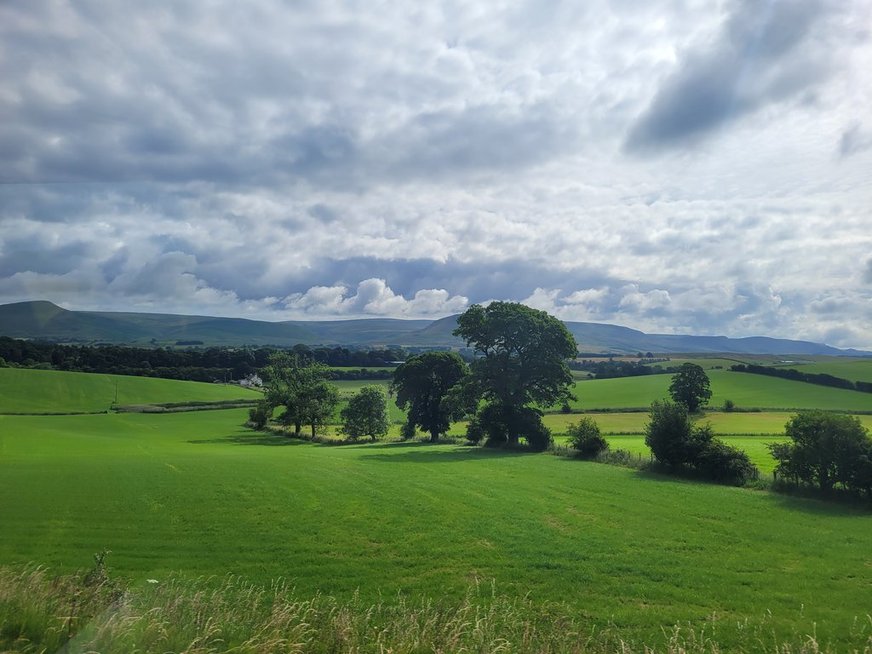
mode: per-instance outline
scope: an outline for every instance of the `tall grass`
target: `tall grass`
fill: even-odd
[[[789,654],[836,651],[816,638],[813,623],[807,633],[777,634],[768,616],[736,623],[710,616],[701,626],[679,625],[663,628],[661,642],[647,644],[624,638],[618,624],[595,625],[568,607],[559,603],[537,604],[527,598],[502,596],[491,585],[473,583],[461,601],[444,601],[398,596],[368,604],[356,596],[345,602],[320,594],[304,598],[281,580],[264,588],[234,576],[217,579],[167,579],[124,589],[100,571],[53,577],[43,567],[0,567],[0,652],[182,652],[193,654],[220,652],[251,653],[332,652],[438,652],[639,653],[713,654],[725,651]],[[850,651],[872,653],[872,618],[856,619],[848,639]],[[720,633],[729,633],[729,647],[721,645]]]

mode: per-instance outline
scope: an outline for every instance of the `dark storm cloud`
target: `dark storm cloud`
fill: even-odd
[[[791,98],[810,90],[830,73],[830,52],[825,48],[826,21],[837,5],[826,0],[736,0],[720,35],[712,44],[685,53],[677,71],[665,79],[648,107],[632,126],[625,143],[629,151],[655,150],[697,140],[731,121],[771,103]]]

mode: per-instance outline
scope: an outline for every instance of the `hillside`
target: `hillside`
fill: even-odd
[[[255,345],[291,346],[300,343],[311,345],[393,345],[431,347],[462,347],[464,342],[452,335],[457,316],[450,316],[434,321],[379,318],[326,321],[295,321],[273,322],[235,318],[144,313],[69,311],[44,300],[0,305],[0,335],[28,339],[42,339],[60,342],[174,345],[178,343],[222,346]],[[717,336],[650,334],[618,325],[577,322],[566,322],[567,327],[577,339],[581,351],[626,353],[645,352],[668,353],[704,353],[826,355],[872,354],[840,349],[817,343],[764,337],[732,338]]]

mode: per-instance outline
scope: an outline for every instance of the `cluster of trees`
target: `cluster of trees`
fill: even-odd
[[[578,351],[575,340],[562,323],[552,316],[517,303],[495,302],[486,307],[474,305],[459,317],[455,334],[463,338],[476,355],[469,365],[457,353],[445,351],[426,352],[410,357],[395,369],[390,389],[399,407],[407,411],[407,420],[402,431],[404,437],[411,437],[421,428],[434,442],[447,432],[452,421],[468,418],[467,438],[472,442],[485,441],[487,445],[518,445],[523,439],[531,449],[543,450],[551,443],[551,434],[542,422],[540,408],[573,400],[570,390],[573,380],[566,361]],[[262,425],[276,407],[284,407],[279,420],[293,427],[298,436],[303,425],[311,425],[312,435],[335,410],[339,394],[330,390],[329,371],[296,348],[292,353],[276,353],[263,371],[268,390],[262,407],[252,410],[252,422]],[[365,435],[375,438],[387,431],[386,423],[377,415],[383,405],[374,391],[365,389],[367,397],[355,396],[342,412],[343,429],[352,439]]]
[[[264,397],[249,413],[250,421],[255,428],[264,427],[276,410],[280,410],[278,422],[293,429],[293,436],[300,438],[304,424],[310,428],[311,438],[316,438],[318,429],[331,422],[341,399],[337,387],[330,383],[330,371],[324,364],[296,353],[286,352],[276,352],[271,355],[269,364],[261,370],[267,384]],[[375,440],[387,434],[389,426],[386,393],[378,386],[365,386],[351,398],[340,413],[343,433],[352,441],[365,437]]]
[[[815,410],[794,415],[787,423],[785,432],[791,441],[769,445],[770,452],[777,462],[776,474],[796,485],[811,486],[828,496],[837,488],[872,499],[872,439],[857,417]]]
[[[679,402],[657,401],[651,405],[649,419],[645,431],[645,442],[658,462],[670,469],[689,471],[705,478],[740,485],[757,476],[757,471],[745,453],[715,438],[710,425],[694,423],[685,404]]]
[[[656,374],[675,373],[679,367],[654,365],[650,361],[662,361],[657,359],[651,359],[647,361],[615,360],[586,360],[570,362],[570,369],[589,372],[596,379],[602,379],[652,375]]]
[[[796,370],[750,364],[738,364],[731,366],[731,371],[743,372],[776,377],[820,385],[864,392],[872,393],[872,382],[858,381],[853,381],[824,373],[808,373]]]
[[[27,367],[44,367],[61,370],[156,377],[208,382],[237,380],[259,371],[269,364],[271,355],[279,350],[269,347],[218,347],[177,349],[157,347],[140,347],[113,345],[65,345],[0,337],[0,360],[8,365]],[[357,350],[341,347],[325,347],[311,348],[305,345],[296,345],[289,351],[303,359],[315,361],[328,366],[345,367],[384,367],[394,365],[405,358],[405,352],[398,348],[382,348]],[[376,370],[332,370],[329,375],[334,379],[391,379],[392,369]]]

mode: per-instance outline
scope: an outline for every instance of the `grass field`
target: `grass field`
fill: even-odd
[[[474,580],[494,581],[501,593],[567,603],[591,624],[612,622],[646,640],[662,638],[661,626],[687,620],[699,625],[716,612],[729,623],[772,612],[775,629],[794,630],[815,623],[819,637],[838,640],[869,608],[872,517],[856,510],[762,492],[681,481],[616,467],[542,455],[524,455],[457,446],[432,446],[415,443],[334,447],[300,443],[247,431],[242,410],[162,415],[0,416],[0,563],[38,561],[60,571],[87,565],[93,552],[109,548],[115,573],[134,580],[160,579],[174,571],[190,576],[232,573],[263,581],[285,576],[303,593],[323,592],[349,599],[356,591],[369,600],[399,592],[458,598]]]
[[[117,387],[117,405],[217,401],[239,399],[256,399],[263,396],[256,392],[235,386],[127,376],[24,369],[0,368],[0,413],[56,413],[97,412],[109,410],[114,401]]]
[[[732,399],[739,408],[785,409],[818,408],[851,411],[872,411],[872,394],[826,387],[800,382],[725,370],[709,370],[708,374],[713,395],[708,406],[720,407],[726,399]],[[587,410],[621,408],[647,408],[653,401],[667,397],[671,374],[576,382],[574,393],[578,399],[570,406]]]
[[[815,360],[799,365],[784,365],[778,367],[793,368],[806,373],[824,373],[853,381],[861,381],[872,382],[872,358],[847,358],[845,359],[837,359]]]

